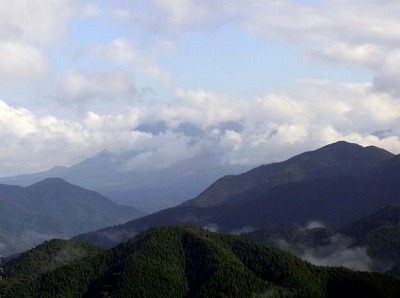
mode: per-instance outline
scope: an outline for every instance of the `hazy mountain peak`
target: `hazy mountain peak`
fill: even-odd
[[[30,186],[39,185],[57,184],[59,185],[72,185],[63,179],[58,177],[51,177],[43,179],[43,180],[33,184]]]

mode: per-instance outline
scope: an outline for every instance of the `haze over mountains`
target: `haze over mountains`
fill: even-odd
[[[49,178],[27,187],[0,185],[0,254],[5,256],[28,249],[46,240],[54,238],[68,238],[85,231],[87,232],[128,221],[143,215],[143,213],[134,208],[116,204],[98,193],[70,184],[59,178]]]
[[[327,227],[318,222],[311,222],[304,226],[299,226],[288,229],[259,230],[241,235],[245,238],[292,253],[316,265],[331,266],[343,266],[352,269],[383,272],[388,271],[394,272],[393,269],[400,266],[400,205],[390,205],[379,209],[371,213],[366,215],[355,221],[347,224],[335,227]]]
[[[400,157],[377,147],[365,147],[344,142],[338,142],[313,151],[300,154],[286,161],[258,167],[242,174],[225,176],[216,181],[196,197],[174,207],[143,216],[134,208],[115,204],[99,194],[70,184],[59,178],[49,178],[28,187],[0,185],[0,199],[4,201],[0,234],[3,246],[9,253],[53,237],[69,237],[82,233],[71,240],[52,240],[16,257],[8,257],[4,276],[8,282],[0,284],[1,293],[14,297],[61,297],[73,293],[86,297],[101,296],[123,297],[131,295],[148,296],[183,297],[187,296],[214,297],[217,293],[238,297],[272,295],[279,297],[337,297],[350,293],[355,297],[396,297],[400,289],[400,278],[385,274],[357,272],[342,268],[329,268],[317,267],[281,251],[245,240],[241,237],[209,233],[198,227],[219,232],[240,234],[254,241],[281,249],[318,265],[347,266],[354,269],[400,274]],[[89,167],[100,181],[103,171],[95,171],[96,158]],[[104,163],[97,168],[104,169]]]
[[[70,183],[99,192],[118,203],[135,207],[146,212],[152,212],[177,205],[197,195],[217,179],[228,174],[236,174],[248,169],[248,166],[222,164],[220,157],[214,154],[202,154],[156,169],[141,169],[130,166],[130,162],[139,156],[140,152],[131,152],[117,153],[103,152],[93,157],[83,161],[71,167],[63,167],[57,166],[45,172],[0,178],[0,183],[24,186],[30,185],[50,177],[57,177],[62,178]]]
[[[247,230],[291,227],[296,224],[303,225],[312,220],[317,220],[327,224],[335,225],[348,223],[380,207],[400,202],[400,157],[375,147],[365,147],[344,142],[338,142],[314,151],[301,154],[283,162],[262,166],[242,174],[221,178],[197,197],[177,207],[164,210],[129,222],[125,224],[78,236],[76,239],[111,246],[128,239],[137,233],[149,227],[171,225],[194,225],[224,232],[236,233]]]

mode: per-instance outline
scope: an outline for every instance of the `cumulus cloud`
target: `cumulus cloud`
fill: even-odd
[[[157,168],[204,151],[223,152],[222,163],[254,165],[282,160],[300,152],[317,148],[328,143],[342,140],[381,147],[400,154],[400,107],[398,99],[400,55],[398,50],[400,33],[399,19],[395,13],[400,6],[396,1],[368,1],[354,0],[340,1],[326,0],[314,5],[286,0],[278,1],[209,1],[191,0],[131,2],[119,1],[107,6],[92,2],[78,4],[72,0],[42,1],[40,5],[25,1],[3,0],[0,15],[0,81],[40,76],[52,69],[52,61],[47,54],[64,33],[73,12],[82,20],[111,17],[130,27],[136,25],[147,29],[152,35],[149,43],[139,41],[134,43],[126,37],[116,38],[123,30],[104,39],[86,45],[92,62],[107,62],[101,72],[89,71],[78,64],[68,67],[58,91],[66,104],[86,104],[87,109],[73,120],[56,113],[45,113],[14,106],[4,101],[0,101],[0,117],[1,135],[4,141],[0,147],[3,172],[41,170],[56,164],[71,164],[103,150],[117,151],[134,150],[138,155],[126,164],[127,168]],[[311,78],[300,78],[286,92],[261,94],[255,96],[232,96],[219,92],[202,89],[173,89],[171,75],[158,64],[159,51],[170,51],[179,47],[179,37],[190,31],[208,30],[227,22],[268,41],[279,40],[292,45],[308,59],[340,64],[370,71],[374,81],[361,83],[341,82]],[[159,98],[146,103],[134,101],[120,103],[119,99],[131,99],[138,95],[130,68],[165,85],[173,95],[171,99]],[[162,122],[162,130],[146,130],[142,127],[155,127]],[[100,110],[92,101],[105,103]],[[155,41],[156,46],[148,46]],[[113,100],[114,106],[108,105]]]
[[[0,134],[4,142],[0,149],[0,158],[3,165],[2,173],[18,169],[21,171],[28,171],[35,169],[46,168],[58,163],[68,163],[88,149],[91,145],[85,143],[88,136],[80,124],[58,119],[52,116],[47,116],[39,117],[27,109],[11,107],[3,101],[0,101]],[[62,150],[67,150],[69,154],[61,154]],[[60,152],[60,154],[55,153]]]
[[[226,95],[204,90],[179,90],[174,100],[150,105],[139,103],[134,107],[127,107],[117,112],[104,113],[96,111],[89,111],[80,119],[74,121],[51,115],[39,115],[25,108],[11,106],[3,101],[0,105],[0,118],[1,134],[4,141],[0,147],[0,158],[4,165],[3,172],[13,169],[35,171],[58,164],[68,165],[105,150],[116,152],[131,150],[137,153],[125,165],[126,170],[133,169],[156,169],[205,152],[213,152],[222,157],[220,162],[231,164],[257,165],[283,160],[301,152],[314,149],[339,140],[345,140],[365,145],[376,145],[398,154],[400,149],[400,108],[397,101],[390,95],[375,92],[371,86],[324,81],[307,81],[300,84],[307,84],[307,91],[294,94],[269,94],[257,97],[232,98]],[[90,92],[101,94],[104,90],[94,82],[98,77],[87,77],[72,73],[77,82],[70,90],[76,92],[76,96]],[[143,129],[143,127],[158,127],[162,122],[162,129]],[[64,152],[56,156],[54,152]],[[384,135],[375,132],[385,131]],[[116,92],[126,90],[117,88]]]
[[[194,156],[200,152],[200,148],[194,144],[191,138],[180,133],[168,132],[154,136],[153,135],[139,143],[134,145],[142,151],[127,161],[124,165],[123,170],[129,171],[130,170],[155,170],[166,167],[169,165],[181,160],[187,159]]]

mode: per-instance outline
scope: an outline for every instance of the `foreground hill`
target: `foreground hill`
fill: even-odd
[[[400,279],[393,276],[375,273],[357,272],[341,268],[330,268],[316,267],[293,256],[275,249],[256,244],[237,236],[215,234],[195,228],[182,228],[165,227],[150,230],[110,250],[92,249],[92,253],[88,252],[87,246],[69,241],[61,242],[54,240],[38,247],[5,264],[4,282],[0,284],[3,297],[158,297],[341,297],[396,297],[400,291]],[[62,264],[57,257],[63,250],[62,245],[68,246],[71,252],[79,250],[82,254],[74,254]],[[42,254],[47,256],[44,262],[41,258]],[[35,271],[34,268],[46,268]]]
[[[242,234],[245,238],[271,246],[279,248],[292,253],[300,257],[316,264],[336,266],[344,266],[361,270],[385,271],[394,269],[400,266],[400,227],[399,223],[400,215],[400,205],[394,206],[386,206],[349,224],[334,228],[322,226],[321,223],[311,222],[308,227],[300,227],[289,229],[284,229],[262,230]]]
[[[279,164],[258,168],[237,176],[227,177],[212,185],[204,194],[216,192],[215,197],[209,196],[210,200],[203,201],[203,195],[178,207],[164,210],[119,226],[108,228],[77,237],[76,239],[111,246],[126,240],[136,233],[151,227],[169,225],[194,225],[231,233],[239,233],[247,229],[291,228],[295,225],[305,225],[308,221],[316,220],[331,225],[341,225],[355,220],[370,212],[387,205],[399,203],[400,193],[400,157],[378,148],[339,142],[312,152],[305,153]],[[213,202],[214,197],[217,203],[210,207],[203,207],[199,202]],[[236,181],[227,185],[222,183],[227,180]],[[224,187],[219,188],[215,189],[221,182]]]
[[[210,154],[205,154],[186,159],[157,169],[144,169],[133,167],[132,163],[136,158],[140,158],[142,152],[127,152],[117,153],[103,152],[70,167],[55,167],[51,170],[39,173],[0,178],[0,183],[24,186],[30,185],[49,177],[58,177],[76,185],[89,189],[96,190],[117,203],[136,207],[147,212],[152,212],[177,205],[188,199],[197,195],[217,179],[227,174],[236,174],[248,169],[248,167],[233,165],[221,165],[220,157]]]
[[[27,187],[0,185],[0,254],[7,255],[22,251],[32,247],[47,239],[54,238],[68,238],[77,234],[125,222],[143,214],[132,207],[122,206],[112,202],[103,196],[99,194],[68,183],[58,178],[50,178]]]

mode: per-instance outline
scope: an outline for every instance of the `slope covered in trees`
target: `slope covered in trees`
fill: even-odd
[[[61,265],[57,260],[57,253],[50,253],[44,260],[40,258],[44,251],[60,251],[60,241],[53,241],[46,243],[10,262],[5,265],[5,277],[1,287],[3,297],[150,297],[335,297],[352,295],[350,297],[396,297],[400,290],[400,279],[390,275],[353,271],[342,268],[326,268],[314,266],[291,255],[244,239],[238,236],[216,234],[192,227],[165,227],[150,229],[125,243],[106,251],[92,248],[90,253],[70,258]],[[72,251],[88,252],[86,245],[65,241],[61,245],[73,247]],[[44,266],[45,270],[32,272],[31,268],[35,268],[36,264],[41,267],[49,262],[53,266]]]

